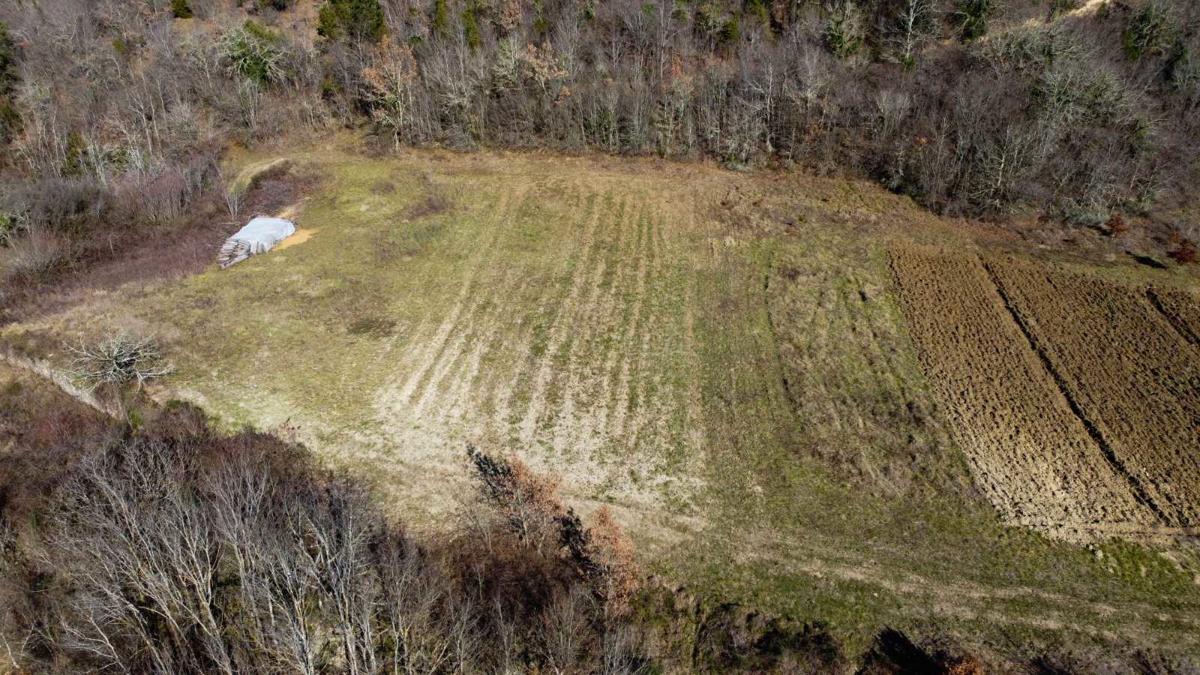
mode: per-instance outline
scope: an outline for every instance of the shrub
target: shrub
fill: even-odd
[[[194,13],[188,1],[189,0],[171,0],[170,8],[173,16],[178,19],[185,19],[194,17]]]
[[[433,10],[433,15],[431,19],[431,24],[434,35],[447,39],[450,35],[450,22],[448,5],[447,0],[435,0]]]
[[[1170,257],[1180,264],[1192,264],[1200,262],[1200,249],[1189,239],[1181,238],[1175,248],[1168,253]]]
[[[630,610],[632,601],[640,586],[640,574],[634,559],[634,549],[631,541],[613,517],[610,509],[606,506],[596,511],[593,528],[585,528],[580,517],[572,510],[559,518],[561,530],[561,541],[568,557],[591,586],[593,592],[608,614],[620,616]]]
[[[136,338],[120,332],[94,344],[80,343],[67,349],[72,355],[72,374],[90,390],[105,389],[120,389],[130,385],[140,389],[150,380],[159,378],[171,372],[173,368],[164,361],[157,343],[153,338],[143,337]]]
[[[383,12],[377,0],[327,0],[318,13],[318,34],[330,40],[348,39],[354,41],[377,43],[387,31]]]
[[[997,9],[997,0],[958,0],[953,17],[959,25],[962,41],[968,41],[982,37],[987,33],[988,22]]]
[[[743,4],[743,15],[749,17],[756,19],[763,25],[770,25],[769,11],[764,0],[745,0]]]
[[[1049,12],[1049,18],[1052,19],[1075,10],[1082,6],[1082,0],[1051,0]]]
[[[1139,9],[1131,18],[1122,34],[1122,46],[1129,60],[1138,60],[1148,53],[1162,53],[1170,42],[1171,19],[1164,8],[1158,2],[1150,2]]]
[[[6,247],[13,243],[18,236],[25,229],[25,225],[19,216],[0,211],[0,247]]]
[[[734,16],[722,24],[719,35],[720,41],[725,46],[732,46],[737,44],[740,39],[740,24],[737,16]]]
[[[475,8],[473,4],[469,4],[462,14],[464,37],[468,45],[472,50],[476,50],[480,47],[481,41],[480,31],[478,25],[475,12]]]
[[[46,233],[35,233],[14,239],[8,247],[0,251],[0,283],[37,283],[64,265],[69,259],[69,247],[60,237]]]
[[[830,15],[824,30],[824,42],[829,51],[839,58],[845,58],[857,53],[864,43],[864,36],[861,14],[852,0],[840,0],[829,7]]]
[[[640,583],[640,574],[634,560],[632,543],[606,507],[597,510],[592,528],[586,527],[575,511],[564,506],[557,495],[559,481],[556,477],[539,475],[514,456],[506,459],[489,455],[468,444],[468,458],[474,468],[479,502],[500,517],[500,526],[513,534],[526,546],[545,556],[559,557],[568,562],[586,584],[606,616],[621,616],[629,610]]]
[[[22,127],[22,119],[18,110],[11,102],[3,98],[0,98],[0,144],[6,143],[15,137]]]
[[[87,147],[83,136],[78,131],[74,131],[68,136],[63,164],[60,171],[64,177],[76,177],[82,175],[87,167]]]
[[[1130,230],[1130,225],[1120,213],[1115,213],[1106,221],[1106,229],[1109,236],[1117,237],[1122,235]]]
[[[17,49],[5,23],[0,22],[0,97],[10,94],[19,78],[17,67]]]
[[[248,19],[243,25],[232,29],[223,34],[220,38],[219,47],[225,67],[230,74],[262,86],[278,82],[284,78],[283,53],[278,44],[280,39],[276,33]]]
[[[548,547],[555,548],[559,538],[559,521],[567,511],[558,499],[558,478],[538,475],[516,457],[500,458],[478,451],[473,445],[467,445],[467,452],[477,483],[479,502],[498,515],[505,528],[514,534],[521,543],[538,550]]]
[[[109,224],[113,207],[111,191],[93,179],[78,178],[74,179],[48,179],[29,182],[16,187],[5,199],[4,211],[30,231],[42,232],[74,238],[85,236],[89,232]]]

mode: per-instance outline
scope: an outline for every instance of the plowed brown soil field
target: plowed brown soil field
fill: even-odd
[[[978,483],[996,507],[1011,521],[1069,538],[1086,536],[1091,529],[1114,527],[1137,529],[1156,522],[1152,512],[1135,499],[1124,480],[1106,460],[1102,449],[1089,438],[1086,428],[1014,322],[982,263],[975,256],[899,245],[890,251],[891,267],[896,278],[902,309],[907,317],[916,349],[937,396],[942,402],[971,465]]]
[[[891,265],[918,353],[937,396],[943,403],[983,490],[1009,519],[1067,539],[1113,536],[1194,537],[1200,502],[1200,364],[1186,336],[1187,322],[1197,315],[1184,292],[1145,292],[1035,262],[897,245],[890,250]]]
[[[1134,494],[1151,508],[1165,525],[1182,529],[1200,524],[1200,362],[1178,330],[1139,291],[1032,261],[989,259],[985,264],[1018,322],[1029,333],[1030,339],[1097,444],[1103,449],[1116,470],[1126,478]]]
[[[1198,351],[1196,355],[1200,355],[1200,297],[1193,293],[1171,289],[1166,290],[1155,288],[1151,288],[1146,291],[1147,298],[1150,302],[1171,324],[1180,334],[1182,338]]]

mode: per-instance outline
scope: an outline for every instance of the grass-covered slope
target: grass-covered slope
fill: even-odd
[[[967,231],[932,220],[909,202],[858,182],[738,174],[657,162],[421,153],[394,159],[369,159],[327,147],[290,153],[293,173],[318,179],[303,201],[291,208],[309,239],[231,268],[95,294],[74,308],[3,330],[5,343],[61,363],[62,341],[121,329],[158,336],[177,369],[154,394],[193,400],[231,426],[291,427],[323,457],[377,479],[408,517],[436,524],[463,495],[466,443],[515,452],[535,467],[560,473],[573,502],[612,505],[652,569],[700,590],[831,623],[835,632],[861,642],[885,625],[952,631],[1010,653],[1033,641],[1094,641],[1196,650],[1200,588],[1192,583],[1195,560],[1177,552],[1174,560],[1129,544],[1101,543],[1102,554],[1004,526],[976,486],[920,368],[893,293],[886,252],[891,236],[970,247]],[[278,156],[246,156],[230,169],[266,164]]]

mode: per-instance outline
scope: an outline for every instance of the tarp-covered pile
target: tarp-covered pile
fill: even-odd
[[[268,217],[256,217],[225,242],[218,255],[218,262],[223,269],[242,261],[254,255],[265,253],[270,250],[281,241],[295,233],[296,227],[292,221]]]

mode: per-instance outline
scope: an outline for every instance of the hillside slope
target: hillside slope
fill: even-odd
[[[805,618],[831,621],[835,631],[863,644],[883,625],[947,631],[1010,653],[1013,630],[1033,645],[1075,640],[1195,651],[1199,596],[1194,555],[1176,541],[1168,558],[1141,546],[1101,539],[1088,549],[1011,526],[1003,503],[992,509],[989,467],[971,459],[973,439],[962,437],[957,403],[923,354],[925,330],[918,324],[910,344],[905,275],[897,301],[887,254],[902,241],[958,247],[1020,250],[1012,237],[995,228],[931,218],[912,204],[863,183],[740,173],[650,161],[413,153],[394,159],[367,158],[326,146],[283,153],[312,188],[291,208],[308,240],[230,268],[81,295],[70,309],[5,328],[0,337],[19,350],[62,363],[62,342],[119,329],[157,335],[178,369],[153,393],[195,401],[231,427],[286,428],[330,461],[375,479],[405,515],[432,526],[454,511],[466,480],[464,444],[515,452],[534,467],[559,474],[572,502],[613,507],[657,572],[704,590]],[[1155,283],[1178,302],[1187,276],[1159,272]],[[239,156],[238,166],[266,165],[280,154]],[[1103,271],[1139,280],[1146,273],[1125,264]],[[1054,534],[1068,523],[1015,519]],[[954,321],[937,305],[920,311]]]

